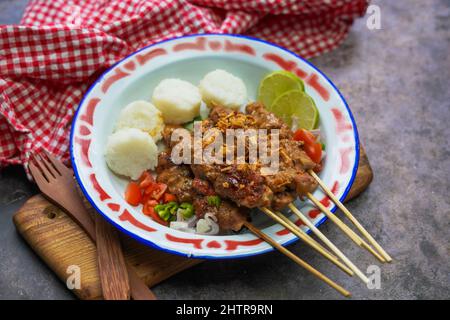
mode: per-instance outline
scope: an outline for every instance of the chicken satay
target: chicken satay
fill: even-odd
[[[242,228],[244,224],[249,218],[248,212],[243,208],[239,208],[234,204],[226,200],[222,200],[218,203],[212,204],[208,197],[216,195],[216,193],[209,182],[198,178],[194,178],[192,172],[187,165],[176,165],[171,161],[169,152],[162,152],[159,157],[159,161],[157,169],[157,181],[168,185],[169,191],[176,196],[179,201],[193,203],[196,216],[201,219],[208,213],[212,214],[217,218],[217,222],[222,232],[233,231],[238,231]]]
[[[166,184],[168,187],[169,192],[177,196],[177,199],[181,202],[191,202],[195,196],[192,187],[192,173],[187,165],[176,165],[171,161],[170,157],[170,153],[166,152],[161,152],[158,158],[158,165],[156,169],[157,175],[157,181]]]
[[[294,200],[297,194],[300,198],[313,191],[317,186],[317,182],[305,171],[316,168],[316,164],[305,153],[302,142],[294,141],[292,132],[283,121],[267,110],[259,103],[251,103],[246,108],[250,115],[218,106],[213,108],[208,119],[203,121],[204,128],[217,127],[223,133],[229,128],[280,129],[279,155],[280,153],[278,172],[271,175],[263,175],[260,170],[261,166],[245,164],[241,165],[191,164],[190,168],[196,178],[209,181],[215,192],[223,198],[232,201],[239,207],[255,208],[260,207],[270,207],[276,210],[282,209]],[[164,132],[165,141],[169,140]]]

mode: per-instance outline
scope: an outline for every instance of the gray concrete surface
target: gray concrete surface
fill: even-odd
[[[365,146],[375,173],[375,178],[370,188],[361,196],[350,203],[349,208],[395,258],[394,263],[381,266],[381,290],[369,290],[355,278],[349,278],[301,244],[294,244],[291,249],[351,291],[354,299],[450,299],[449,231],[450,213],[450,126],[450,0],[433,0],[383,1],[372,1],[381,7],[382,30],[368,31],[363,18],[357,22],[343,45],[334,51],[312,61],[334,80],[345,96],[355,115],[362,141]],[[338,294],[277,252],[244,260],[207,262],[182,273],[157,286],[155,292],[160,299],[220,299],[224,298],[289,299],[341,299]],[[16,233],[11,218],[14,212],[36,189],[27,182],[21,168],[10,168],[0,173],[0,299],[61,299],[74,298],[71,294]],[[325,234],[354,261],[364,268],[377,262],[372,257],[354,246],[329,222],[322,227]],[[0,1],[0,23],[16,23],[27,1]]]

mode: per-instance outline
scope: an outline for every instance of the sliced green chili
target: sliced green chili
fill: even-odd
[[[221,203],[221,200],[219,196],[215,195],[216,196],[208,196],[207,199],[208,204],[212,206],[216,206],[217,208],[220,207]]]
[[[178,208],[178,204],[177,203],[172,201],[166,204],[159,204],[154,207],[155,210],[162,219],[166,221],[172,221],[175,215]]]
[[[188,219],[194,215],[194,208],[192,204],[188,203],[184,202],[186,203],[181,203],[178,209],[178,213],[179,212],[182,214],[183,218]]]

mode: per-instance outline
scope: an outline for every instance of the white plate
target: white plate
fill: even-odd
[[[359,145],[357,129],[352,114],[340,92],[327,77],[311,64],[288,50],[258,39],[235,35],[209,34],[205,35],[193,35],[167,40],[147,47],[130,55],[110,68],[91,86],[81,102],[73,121],[71,136],[71,157],[76,177],[86,197],[99,213],[119,229],[144,243],[166,251],[190,257],[215,259],[244,257],[264,253],[274,249],[247,231],[234,235],[205,236],[182,232],[162,226],[141,213],[140,208],[133,207],[126,203],[123,196],[127,180],[119,178],[108,169],[104,157],[104,150],[107,138],[111,133],[120,110],[129,103],[139,99],[150,100],[154,87],[164,78],[179,78],[197,84],[206,72],[222,68],[244,80],[251,98],[255,99],[258,83],[268,72],[281,69],[292,71],[304,79],[306,92],[314,99],[320,112],[320,124],[326,147],[326,157],[324,167],[320,175],[326,184],[341,199],[345,198],[355,178],[359,157]],[[261,213],[254,215],[254,223],[280,244],[286,245],[298,239],[287,231],[281,226],[268,220]],[[318,226],[327,219],[308,203],[296,203]],[[318,188],[313,194],[334,212],[335,207]],[[297,221],[293,215],[292,220]]]

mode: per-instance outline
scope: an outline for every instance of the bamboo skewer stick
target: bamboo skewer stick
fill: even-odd
[[[335,259],[338,260],[338,259],[339,258],[329,251],[318,242],[312,238],[312,237],[302,230],[300,226],[298,226],[288,218],[285,216],[280,212],[274,212],[274,214],[291,226],[295,230],[297,230],[303,234],[310,240],[315,243],[319,246],[330,255]],[[353,272],[350,273],[354,274]]]
[[[366,242],[358,235],[343,222],[327,208],[316,198],[310,193],[307,193],[307,197],[335,224],[354,242],[359,246],[366,249],[379,260],[383,263],[387,261],[379,254]]]
[[[355,273],[351,270],[345,265],[339,261],[337,257],[333,255],[303,231],[294,224],[288,219],[280,214],[279,215],[273,212],[266,208],[260,209],[267,215],[286,228],[302,240],[311,247],[319,252],[323,256],[333,263],[343,271],[351,276]],[[287,219],[287,221],[283,220],[281,216]]]
[[[323,182],[314,171],[310,170],[307,172],[318,182],[321,187],[330,198],[341,210],[347,217],[355,226],[367,240],[383,257],[387,262],[391,262],[392,258],[389,255],[376,241],[362,225],[358,221],[351,213],[341,202],[331,191]]]
[[[362,273],[360,269],[353,264],[330,240],[313,225],[306,216],[291,203],[289,207],[318,237],[338,256],[344,263],[346,263],[349,268],[355,272],[355,273],[363,282],[368,283],[369,279]]]
[[[311,273],[318,278],[323,281],[343,295],[349,297],[351,293],[327,277],[307,263],[298,257],[290,251],[278,243],[270,237],[262,232],[262,231],[250,223],[246,221],[244,224],[250,231],[288,257],[302,267]]]

